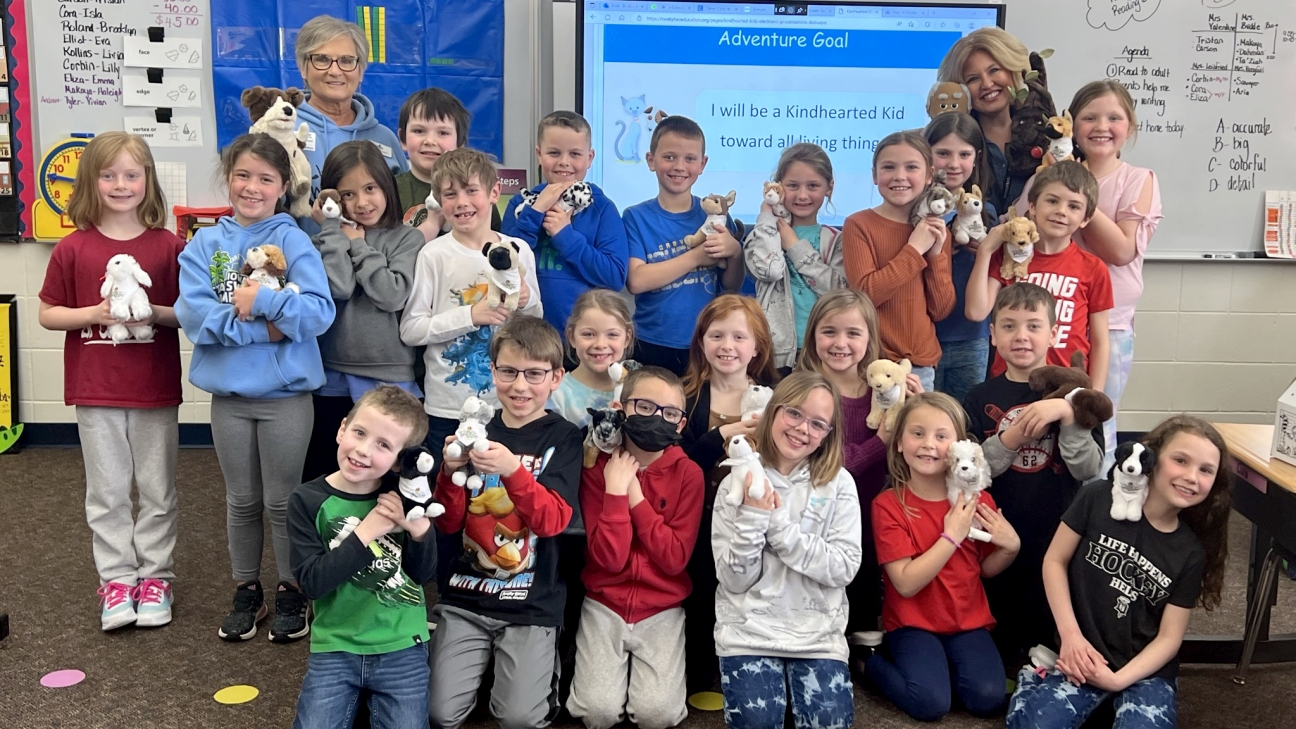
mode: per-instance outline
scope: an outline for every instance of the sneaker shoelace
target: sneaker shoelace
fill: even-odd
[[[111,582],[100,587],[97,592],[106,608],[111,609],[116,607],[122,603],[127,601],[132,595],[134,588],[117,582]]]
[[[135,589],[134,596],[137,602],[144,604],[155,604],[160,603],[166,598],[170,591],[170,586],[166,581],[150,578],[142,581]]]

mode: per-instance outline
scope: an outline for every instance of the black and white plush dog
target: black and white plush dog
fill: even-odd
[[[556,204],[564,210],[574,216],[589,206],[592,202],[592,190],[588,182],[578,180],[564,191]],[[515,216],[520,216],[524,208],[532,205],[539,196],[538,192],[530,190],[524,190],[520,193],[521,201],[514,209]]]
[[[1125,442],[1118,445],[1115,451],[1115,463],[1109,473],[1109,479],[1112,483],[1112,506],[1110,514],[1113,520],[1139,521],[1142,515],[1142,508],[1147,498],[1149,483],[1149,476],[1156,463],[1156,453],[1139,442]]]
[[[489,264],[486,299],[490,308],[504,307],[511,311],[517,311],[524,271],[520,263],[520,245],[510,240],[503,240],[498,242],[489,242],[483,249],[483,254],[487,257]]]
[[[587,409],[591,417],[583,452],[583,466],[588,468],[594,465],[600,451],[610,453],[622,443],[621,425],[625,422],[626,415],[623,410],[613,408]]]
[[[435,518],[445,513],[444,507],[432,501],[432,492],[428,476],[434,465],[434,456],[429,450],[422,446],[404,449],[399,455],[400,477],[398,483],[398,488],[406,514],[406,520],[411,521],[424,517]]]

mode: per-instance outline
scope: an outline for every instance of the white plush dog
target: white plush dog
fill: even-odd
[[[1112,482],[1112,506],[1110,515],[1113,520],[1137,521],[1141,519],[1143,506],[1148,496],[1149,475],[1155,465],[1156,453],[1137,442],[1125,442],[1119,444],[1114,454],[1115,462],[1109,474],[1109,478]]]
[[[968,500],[974,502],[979,499],[979,493],[991,485],[991,472],[980,445],[970,440],[961,440],[950,445],[947,454],[947,472],[946,477],[947,495],[952,506],[957,504],[961,495]],[[990,541],[990,533],[973,526],[968,536],[974,539],[986,542]]]
[[[446,457],[458,459],[470,449],[479,452],[485,452],[489,447],[489,441],[486,432],[486,427],[495,414],[495,409],[491,404],[474,396],[469,396],[461,407],[459,416],[460,424],[455,432],[455,440],[445,447]],[[456,485],[475,489],[480,487],[483,482],[479,474],[467,472],[470,464],[452,474],[452,482]]]
[[[119,321],[107,327],[106,334],[115,344],[134,338],[141,341],[152,341],[154,334],[153,326],[147,324],[130,324],[131,320],[140,321],[153,315],[144,287],[152,287],[151,279],[133,257],[127,254],[118,254],[109,259],[100,292],[102,297],[110,301],[110,315]]]
[[[727,450],[728,458],[718,464],[731,467],[730,477],[732,486],[726,497],[729,504],[735,508],[741,504],[744,498],[743,486],[749,473],[752,477],[752,482],[746,493],[754,499],[764,498],[769,481],[765,474],[760,455],[756,453],[746,436],[736,435],[729,439]]]
[[[742,395],[740,401],[740,407],[741,419],[746,420],[763,414],[767,405],[772,398],[773,392],[771,388],[759,385],[750,385]]]

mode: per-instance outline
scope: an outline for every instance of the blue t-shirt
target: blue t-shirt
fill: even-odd
[[[806,283],[803,277],[792,265],[788,266],[791,288],[791,292],[794,308],[796,337],[795,341],[799,347],[804,340],[805,331],[808,321],[809,313],[817,301],[818,297],[811,287]],[[818,223],[807,226],[794,226],[793,230],[798,239],[806,241],[817,251],[821,251],[820,247],[822,227]]]
[[[687,349],[691,341],[695,324],[703,308],[723,291],[718,266],[693,269],[663,288],[636,295],[634,319],[636,338],[651,344],[678,349]],[[706,220],[707,215],[701,207],[699,198],[695,196],[689,212],[675,213],[665,211],[655,197],[626,209],[622,215],[626,233],[630,258],[637,258],[649,264],[661,263],[690,251],[683,238],[697,231]]]
[[[955,246],[951,262],[951,277],[956,295],[956,301],[954,309],[946,318],[935,323],[937,338],[940,343],[969,341],[988,338],[989,334],[989,317],[979,322],[969,321],[965,315],[966,290],[975,262],[976,252],[967,246]],[[994,206],[987,201],[985,205],[985,210],[993,222],[997,217]],[[945,218],[947,222],[952,221],[955,213],[951,212]]]

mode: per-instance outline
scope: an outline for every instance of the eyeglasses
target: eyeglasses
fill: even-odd
[[[312,67],[317,70],[322,71],[328,71],[335,62],[341,71],[346,72],[354,71],[358,66],[359,60],[357,56],[347,55],[335,58],[325,54],[310,54],[308,58]]]
[[[666,422],[672,424],[677,424],[684,418],[684,410],[671,406],[662,406],[650,400],[635,398],[631,398],[624,403],[631,407],[635,415],[644,416],[652,416],[659,413]]]
[[[522,374],[527,382],[531,384],[542,384],[553,370],[547,369],[534,368],[522,370],[510,367],[495,367],[494,371],[496,375],[502,382],[510,383],[515,382],[519,374]]]
[[[832,429],[832,425],[822,420],[810,418],[802,411],[794,407],[784,405],[779,407],[781,407],[783,416],[788,423],[795,427],[799,427],[802,424],[808,422],[811,434],[817,437],[825,437]]]

